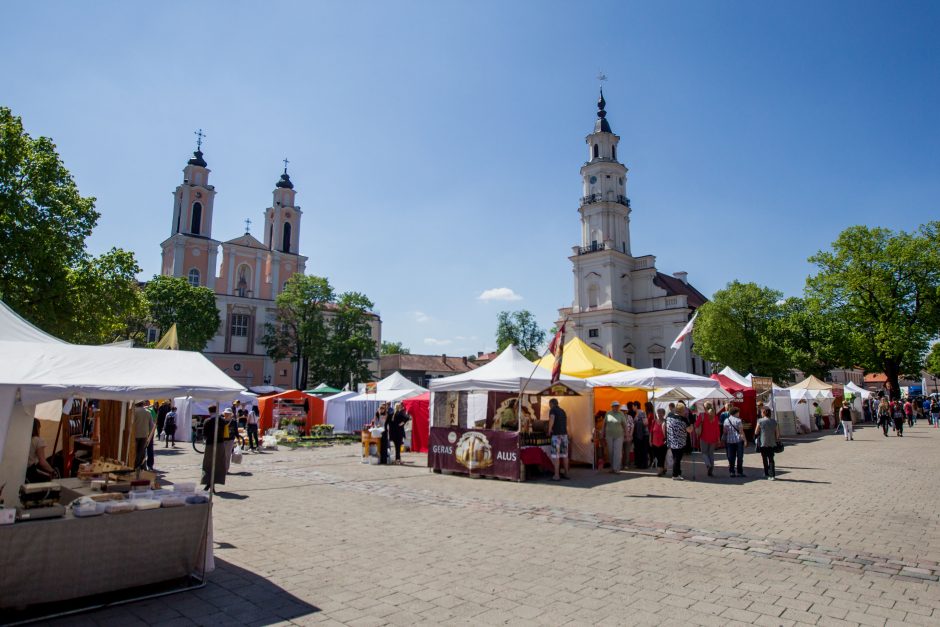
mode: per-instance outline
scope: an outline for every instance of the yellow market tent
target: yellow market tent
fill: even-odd
[[[175,322],[164,335],[154,346],[155,349],[179,350],[177,327]]]
[[[564,347],[561,372],[566,375],[582,378],[625,371],[636,370],[634,368],[613,360],[594,349],[579,338],[575,337],[567,342]],[[550,372],[554,365],[554,355],[548,354],[536,363]]]

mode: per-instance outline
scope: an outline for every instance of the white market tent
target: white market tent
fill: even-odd
[[[743,376],[727,365],[726,367],[719,372],[719,374],[728,378],[742,386],[751,387],[751,375]]]
[[[492,361],[476,369],[456,375],[436,379],[430,382],[431,392],[466,391],[495,391],[518,392],[525,385],[525,393],[536,394],[551,386],[551,372],[534,364],[521,354],[515,346],[510,345]],[[575,390],[581,390],[585,388],[584,380],[566,375],[561,375],[560,381]]]
[[[651,389],[672,387],[693,388],[715,388],[720,387],[719,381],[706,377],[687,373],[656,368],[645,368],[636,370],[596,376],[586,379],[587,384],[592,387],[607,387]]]
[[[826,383],[811,375],[802,381],[788,388],[794,410],[799,421],[805,428],[816,431],[815,421],[812,416],[813,412],[812,404],[816,401],[822,409],[824,415],[830,415],[832,408],[833,400],[832,385]]]
[[[82,397],[106,400],[129,401],[185,395],[226,400],[236,397],[244,388],[221,371],[201,354],[187,351],[164,351],[106,346],[84,346],[65,343],[35,328],[3,305],[0,309],[0,436],[0,484],[19,485],[23,478],[35,405],[71,397]]]
[[[871,392],[860,387],[853,382],[849,382],[844,387],[844,391],[847,395],[851,394],[852,398],[850,402],[852,409],[858,412],[862,419],[864,419],[864,400],[872,396]]]
[[[343,430],[349,432],[360,431],[364,425],[372,419],[379,406],[383,402],[392,403],[419,395],[427,391],[427,389],[409,380],[396,371],[377,383],[375,393],[363,393],[344,399],[345,415],[345,426]]]
[[[346,432],[346,401],[351,398],[357,396],[357,392],[347,391],[343,391],[336,394],[322,398],[324,405],[324,423],[333,425],[335,432]]]

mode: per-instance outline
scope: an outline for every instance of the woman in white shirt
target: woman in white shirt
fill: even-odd
[[[46,459],[45,442],[40,436],[40,421],[34,418],[33,426],[28,459],[26,478],[27,482],[34,483],[39,483],[48,481],[54,477],[55,473],[54,469],[50,466]]]

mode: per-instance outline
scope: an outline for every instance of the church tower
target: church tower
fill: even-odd
[[[695,311],[707,299],[687,281],[687,273],[681,271],[671,276],[658,272],[654,255],[633,256],[630,235],[631,204],[626,194],[627,169],[618,159],[619,136],[614,133],[607,118],[606,103],[602,89],[597,104],[597,115],[593,132],[586,137],[588,159],[581,168],[582,194],[578,208],[581,230],[580,246],[573,246],[571,258],[574,282],[573,306],[560,309],[557,324],[567,321],[569,336],[577,336],[598,351],[628,365],[639,367],[663,367],[670,364],[672,369],[704,374],[707,364],[691,352],[688,341],[675,352],[668,347]]]
[[[284,170],[273,191],[273,204],[265,211],[264,234],[264,245],[270,252],[268,274],[271,278],[272,286],[272,299],[283,290],[283,286],[292,273],[299,271],[303,273],[307,257],[299,256],[299,240],[302,212],[300,207],[295,204],[296,191],[287,171],[288,160],[284,159]]]
[[[212,239],[212,218],[216,191],[208,181],[210,172],[201,150],[202,136],[201,129],[198,133],[197,149],[183,170],[183,180],[173,193],[173,211],[170,235],[162,244],[162,274],[187,278],[192,285],[206,286],[214,290],[216,261],[219,242]]]

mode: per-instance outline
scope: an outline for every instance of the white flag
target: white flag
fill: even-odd
[[[691,334],[695,320],[698,313],[697,311],[683,328],[671,346],[672,349],[676,349],[680,348],[685,338]]]

